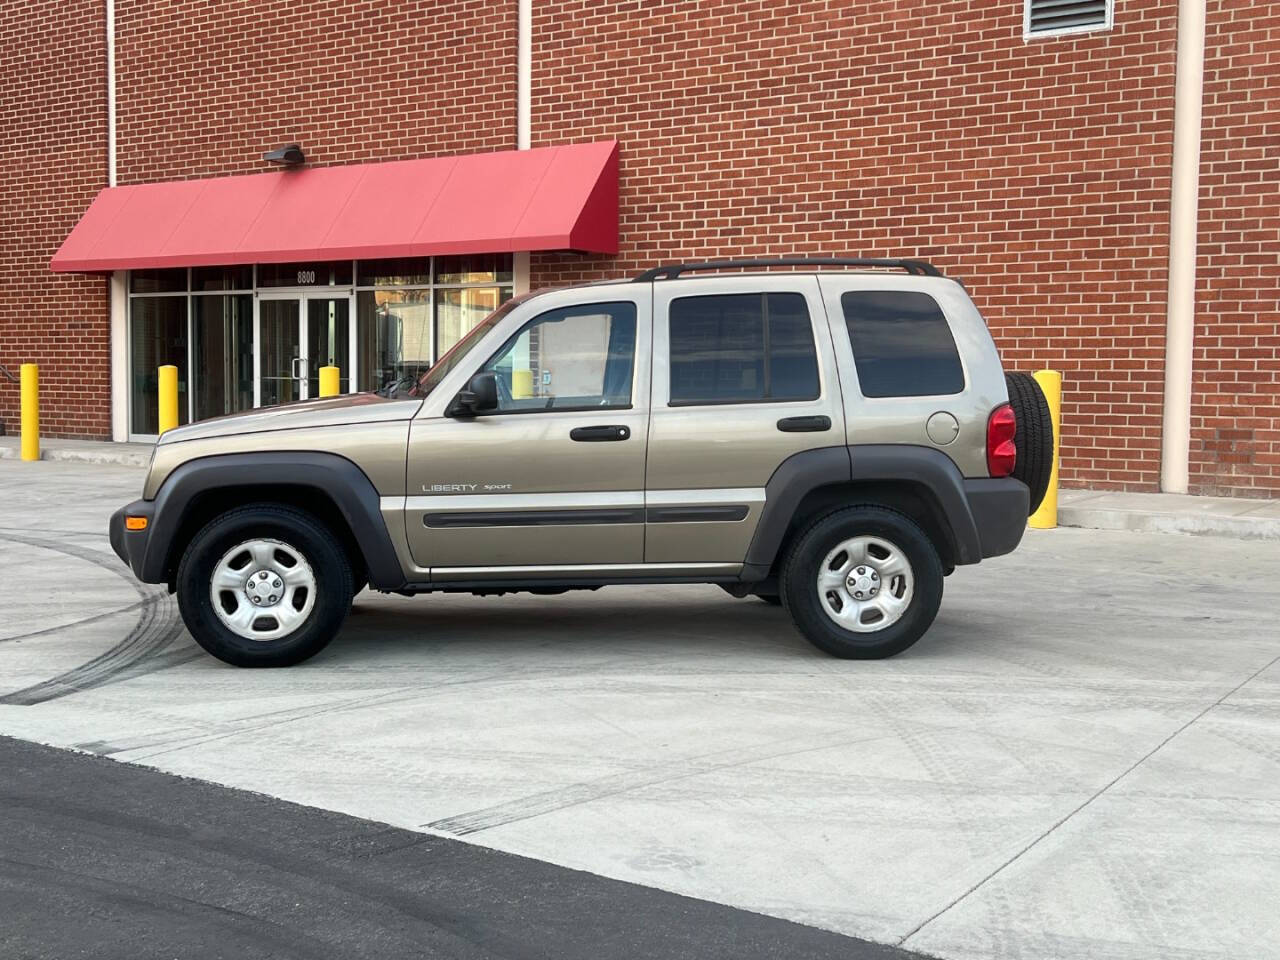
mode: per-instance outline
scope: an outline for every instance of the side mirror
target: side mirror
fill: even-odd
[[[472,416],[479,412],[496,409],[498,405],[498,395],[496,374],[491,371],[484,371],[473,376],[464,389],[460,391],[450,412],[451,416]]]

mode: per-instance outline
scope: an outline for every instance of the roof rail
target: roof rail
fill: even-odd
[[[759,267],[792,266],[846,266],[898,268],[914,275],[940,277],[944,275],[935,267],[926,261],[910,259],[872,258],[786,257],[713,261],[667,265],[651,268],[636,276],[632,282],[645,282],[674,279],[684,272],[725,269],[741,269]]]

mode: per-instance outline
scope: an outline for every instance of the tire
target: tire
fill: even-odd
[[[1025,484],[1030,489],[1029,515],[1037,510],[1044,498],[1049,482],[1053,463],[1054,441],[1050,410],[1041,388],[1031,375],[1023,373],[1005,373],[1010,403],[1016,418],[1015,444],[1017,453],[1016,463],[1012,476]]]
[[[211,520],[189,543],[179,566],[176,582],[178,605],[185,624],[197,643],[213,656],[229,664],[244,667],[277,667],[294,665],[315,655],[334,639],[350,608],[353,592],[352,570],[348,557],[334,534],[310,513],[279,504],[257,504],[229,511]],[[240,586],[240,575],[260,594],[261,607],[250,607],[250,589]],[[216,572],[226,586],[215,600],[212,582]]]
[[[783,604],[801,633],[815,646],[837,657],[849,659],[881,659],[905,651],[927,631],[939,611],[943,590],[943,570],[937,549],[919,526],[906,515],[874,504],[844,508],[819,519],[794,541],[785,558],[780,579]],[[846,583],[844,572],[857,576],[860,588],[874,588],[875,600],[856,601],[852,585],[820,594],[818,579],[821,568],[831,562],[831,578]],[[864,543],[861,560],[856,559],[861,548],[847,549],[850,543]],[[878,609],[887,622],[880,626],[873,615]],[[834,610],[837,602],[843,609],[844,622]],[[855,622],[862,624],[860,631],[848,627]],[[847,565],[839,556],[845,548]],[[891,602],[896,596],[903,604]]]

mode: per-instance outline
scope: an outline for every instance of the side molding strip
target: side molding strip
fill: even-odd
[[[723,505],[647,507],[646,520],[650,523],[728,522],[744,520],[749,511],[748,506],[741,504],[727,504]]]
[[[424,525],[431,528],[534,526],[616,524],[639,524],[645,521],[644,509],[637,507],[632,508],[621,507],[615,508],[563,510],[525,510],[454,512],[439,512],[423,514]]]

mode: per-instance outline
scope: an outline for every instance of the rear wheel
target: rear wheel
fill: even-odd
[[[253,667],[293,665],[318,653],[334,638],[350,607],[353,590],[351,565],[340,543],[326,526],[308,513],[283,505],[261,504],[229,511],[212,520],[192,539],[181,561],[176,580],[178,605],[192,637],[210,654],[232,665]]]
[[[903,514],[881,506],[865,505],[843,509],[817,521],[795,541],[787,555],[780,580],[783,602],[802,634],[818,648],[841,658],[874,659],[888,657],[907,649],[927,631],[939,609],[943,588],[943,570],[936,548],[917,524]]]

